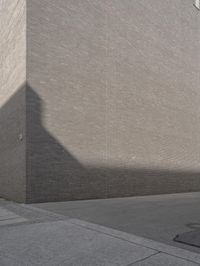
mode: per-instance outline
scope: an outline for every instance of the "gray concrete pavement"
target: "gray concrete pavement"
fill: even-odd
[[[172,265],[181,266],[192,266],[196,265],[196,264],[174,257],[164,254],[157,254],[146,260],[140,261],[129,266],[163,266],[169,265],[168,266]]]
[[[196,252],[200,252],[200,249],[186,245],[174,242],[173,239],[176,235],[193,230],[200,225],[200,193],[196,192],[197,193],[186,193],[166,195],[162,195],[138,197],[106,199],[82,201],[78,201],[54,203],[35,204],[34,206],[73,218],[75,218],[102,225],[115,229],[151,239],[157,241],[183,248]]]
[[[68,206],[67,209],[75,210],[76,208],[81,209],[81,202],[58,203],[53,205],[49,204],[29,205],[20,204],[4,201],[0,201],[0,216],[5,223],[0,226],[0,266],[33,266],[37,265],[48,266],[121,266],[160,266],[164,265],[179,266],[191,266],[200,265],[200,254],[184,249],[156,241],[127,232],[120,231],[113,228],[71,217],[66,212],[65,208],[65,216],[63,206]],[[96,202],[103,208],[106,202],[94,201],[82,202],[82,211],[89,209],[92,205],[94,211]],[[115,201],[119,203],[124,200],[129,202],[129,207],[131,199],[113,199],[109,208],[112,209],[112,205]],[[185,195],[185,200],[188,196],[188,201],[197,200],[198,194],[192,195]],[[147,201],[143,198],[136,198],[132,201],[138,202],[138,209],[142,208],[139,203]],[[63,212],[63,214],[52,212],[48,209],[59,207],[61,203],[62,208],[58,208],[56,212]],[[149,202],[155,203],[160,197],[150,197]],[[164,196],[166,205],[166,199],[182,197],[180,196]],[[128,223],[127,218],[124,211],[124,222]],[[12,225],[5,222],[13,219]],[[14,219],[21,219],[20,222]],[[98,212],[98,204],[96,206]],[[111,212],[110,216],[115,212]],[[45,209],[40,209],[45,206]]]
[[[21,217],[15,213],[8,210],[6,208],[0,207],[0,226],[4,225],[13,224],[19,223],[27,221],[25,218]]]
[[[0,253],[10,258],[17,258],[18,261],[22,261],[24,265],[66,265],[83,265],[87,266],[102,265],[128,265],[134,262],[139,261],[157,253],[156,251],[131,243],[127,241],[118,239],[105,234],[96,232],[73,224],[68,221],[57,221],[55,222],[50,222],[24,225],[17,228],[10,227],[1,231],[0,248]]]

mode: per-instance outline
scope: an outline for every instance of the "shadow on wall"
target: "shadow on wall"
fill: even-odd
[[[15,94],[11,96],[7,102],[2,106],[0,110],[0,196],[10,199],[19,201],[24,202],[26,198],[26,190],[25,183],[26,179],[25,158],[26,139],[25,134],[25,92],[26,88],[25,83]],[[1,98],[6,95],[1,92]]]
[[[118,168],[107,168],[100,165],[89,167],[85,167],[60,144],[44,127],[41,120],[44,102],[33,89],[27,86],[26,91],[26,146],[26,203],[37,202],[71,200],[98,198],[119,197],[140,195],[170,193],[196,191],[200,191],[200,172],[187,171],[176,171],[156,169]],[[11,100],[6,104],[6,108],[14,109],[9,105],[16,101]],[[19,91],[12,97],[18,97]],[[10,171],[13,171],[11,164],[9,167]],[[15,182],[15,178],[9,182]],[[6,139],[7,142],[14,140]],[[11,187],[15,188],[14,183]],[[1,179],[6,177],[0,176]]]

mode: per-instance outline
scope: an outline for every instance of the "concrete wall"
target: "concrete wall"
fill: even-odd
[[[25,92],[26,72],[26,13],[25,0],[0,0],[0,196],[11,199],[21,201],[25,201],[26,195],[26,177],[25,142],[26,138],[25,121]]]
[[[12,121],[17,121],[9,132],[10,123],[6,122],[7,110],[1,119],[6,126],[1,132],[1,136],[8,144],[8,153],[3,157],[5,149],[1,147],[1,170],[9,183],[16,179],[17,188],[15,193],[24,187],[24,142],[19,142],[17,138],[18,133],[24,130],[25,112],[26,114],[26,173],[27,177],[26,190],[26,202],[125,196],[200,190],[200,73],[200,13],[193,5],[193,0],[142,0],[138,1],[120,0],[42,0],[27,0],[27,73],[26,112],[24,110],[24,94],[13,98],[17,108]],[[6,32],[9,50],[1,38],[1,47],[4,58],[1,70],[4,76],[1,88],[2,103],[21,86],[25,78],[25,26],[24,1],[2,0],[3,14],[1,36]],[[14,192],[9,185],[9,196]],[[12,153],[15,146],[17,153]],[[11,155],[12,161],[7,164]]]
[[[169,0],[165,1],[155,0],[128,1],[68,0],[51,1],[30,0],[27,7],[28,15],[27,33],[28,51],[27,79],[29,84],[28,115],[28,189],[29,201],[43,201],[103,197],[111,197],[200,190],[200,74],[200,57],[199,53],[200,41],[200,13],[193,5],[192,0]]]

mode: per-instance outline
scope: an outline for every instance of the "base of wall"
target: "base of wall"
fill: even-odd
[[[59,178],[52,180],[45,178],[40,178],[40,183],[34,183],[34,180],[39,180],[33,178],[27,193],[26,203],[34,203],[43,202],[60,201],[83,200],[92,199],[121,197],[140,196],[149,195],[178,193],[189,192],[196,192],[200,191],[200,175],[199,173],[171,171],[146,170],[108,169],[86,169],[79,173],[77,171],[75,176],[72,175],[65,178]]]

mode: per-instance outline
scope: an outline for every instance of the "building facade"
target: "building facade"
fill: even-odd
[[[35,202],[115,197],[194,191],[200,191],[200,14],[198,8],[193,7],[193,0],[100,0],[5,0],[0,0],[0,159],[0,196],[13,200],[26,203]]]

